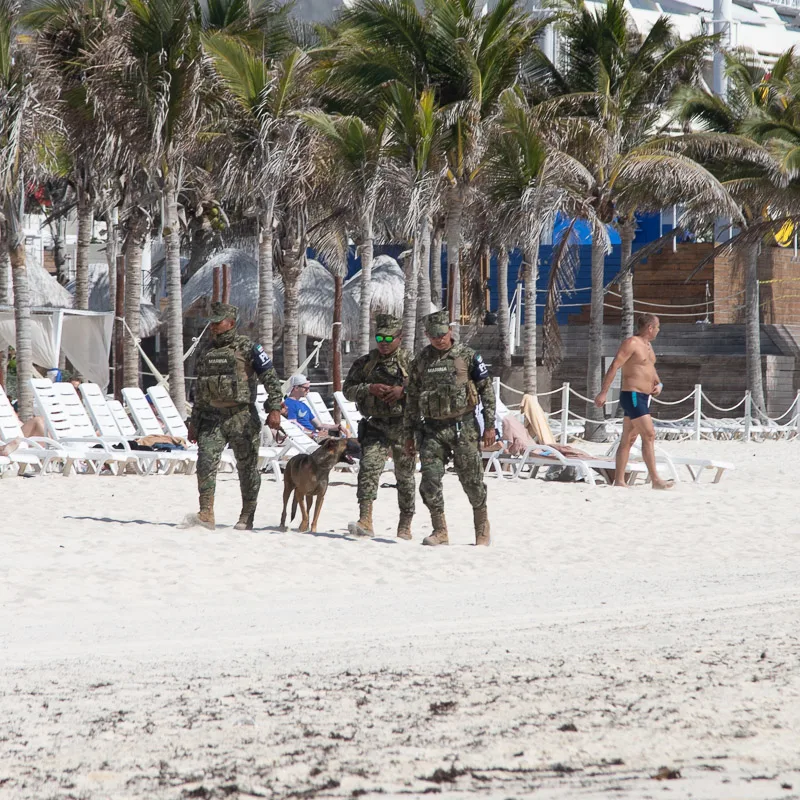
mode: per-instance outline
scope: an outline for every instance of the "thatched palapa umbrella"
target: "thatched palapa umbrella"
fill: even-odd
[[[114,311],[114,307],[110,301],[110,295],[108,275],[108,265],[104,263],[90,263],[89,268],[88,280],[89,288],[89,296],[88,309],[92,311],[105,312]],[[155,335],[161,323],[158,311],[151,303],[142,302],[140,309],[140,335],[142,339]],[[66,289],[71,293],[75,293],[75,280],[68,282]]]
[[[193,311],[204,314],[213,292],[213,269],[224,264],[229,264],[231,275],[230,302],[239,308],[240,321],[243,326],[256,326],[258,311],[258,266],[253,258],[242,250],[226,249],[218,253],[206,262],[192,277],[183,289],[183,314]],[[320,262],[309,259],[300,279],[300,301],[299,334],[319,338],[332,338],[334,280],[333,276]],[[358,334],[358,302],[353,296],[344,298],[342,319],[345,339],[353,340]],[[279,276],[275,275],[275,302],[273,308],[276,339],[282,336],[284,288]]]
[[[386,313],[396,316],[402,316],[404,304],[404,274],[397,261],[388,255],[379,255],[374,259],[372,269],[370,311],[371,315]],[[360,306],[361,284],[361,273],[358,272],[345,282],[344,289],[345,297],[350,297]]]
[[[55,277],[49,274],[46,269],[34,261],[30,259],[26,267],[28,276],[30,295],[30,303],[32,307],[73,308],[73,298],[69,291],[58,282]],[[14,302],[13,283],[9,278],[10,304]]]

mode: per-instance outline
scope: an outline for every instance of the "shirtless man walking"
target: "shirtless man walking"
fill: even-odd
[[[625,472],[631,448],[639,435],[642,440],[642,455],[649,472],[653,488],[662,490],[672,488],[673,484],[660,478],[657,474],[655,452],[655,432],[649,408],[651,397],[661,394],[662,386],[655,367],[656,357],[651,344],[659,333],[660,325],[658,317],[652,314],[641,314],[637,321],[637,333],[622,343],[604,378],[601,390],[595,399],[595,405],[600,408],[604,406],[608,391],[618,370],[622,368],[622,388],[620,392],[619,402],[624,412],[623,431],[616,455],[615,486],[627,488]]]

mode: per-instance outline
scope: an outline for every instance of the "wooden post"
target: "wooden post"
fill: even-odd
[[[221,296],[222,302],[228,304],[230,301],[231,277],[230,264],[222,264],[222,285]]]
[[[220,286],[220,267],[214,267],[212,273],[212,302],[219,302],[221,297]]]
[[[342,332],[343,277],[334,275],[334,301],[332,334],[331,338],[332,350],[333,391],[342,391],[342,354],[341,350]],[[338,425],[341,421],[341,413],[337,402],[333,409],[334,420]]]
[[[113,357],[114,371],[113,385],[115,399],[122,401],[124,349],[124,340],[125,332],[123,323],[125,303],[125,255],[121,253],[116,256],[116,287],[114,333],[114,353]]]

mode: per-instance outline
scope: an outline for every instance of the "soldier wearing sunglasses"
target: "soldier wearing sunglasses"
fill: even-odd
[[[349,525],[350,534],[356,537],[369,538],[374,536],[372,513],[380,478],[388,455],[394,462],[400,512],[397,536],[402,539],[412,539],[411,526],[415,505],[415,457],[404,452],[403,423],[405,408],[405,388],[411,356],[401,345],[402,320],[387,314],[379,314],[376,318],[376,348],[354,362],[344,383],[343,392],[348,400],[356,403],[363,418],[359,426],[358,437],[362,450],[358,479],[359,520]]]

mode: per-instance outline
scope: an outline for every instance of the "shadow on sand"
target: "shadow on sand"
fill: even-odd
[[[80,516],[64,515],[63,519],[71,519],[83,521],[91,521],[107,523],[114,523],[126,525],[131,524],[143,525],[164,526],[175,528],[179,527],[179,523],[169,522],[156,522],[148,520],[134,519],[123,520],[106,517]]]

